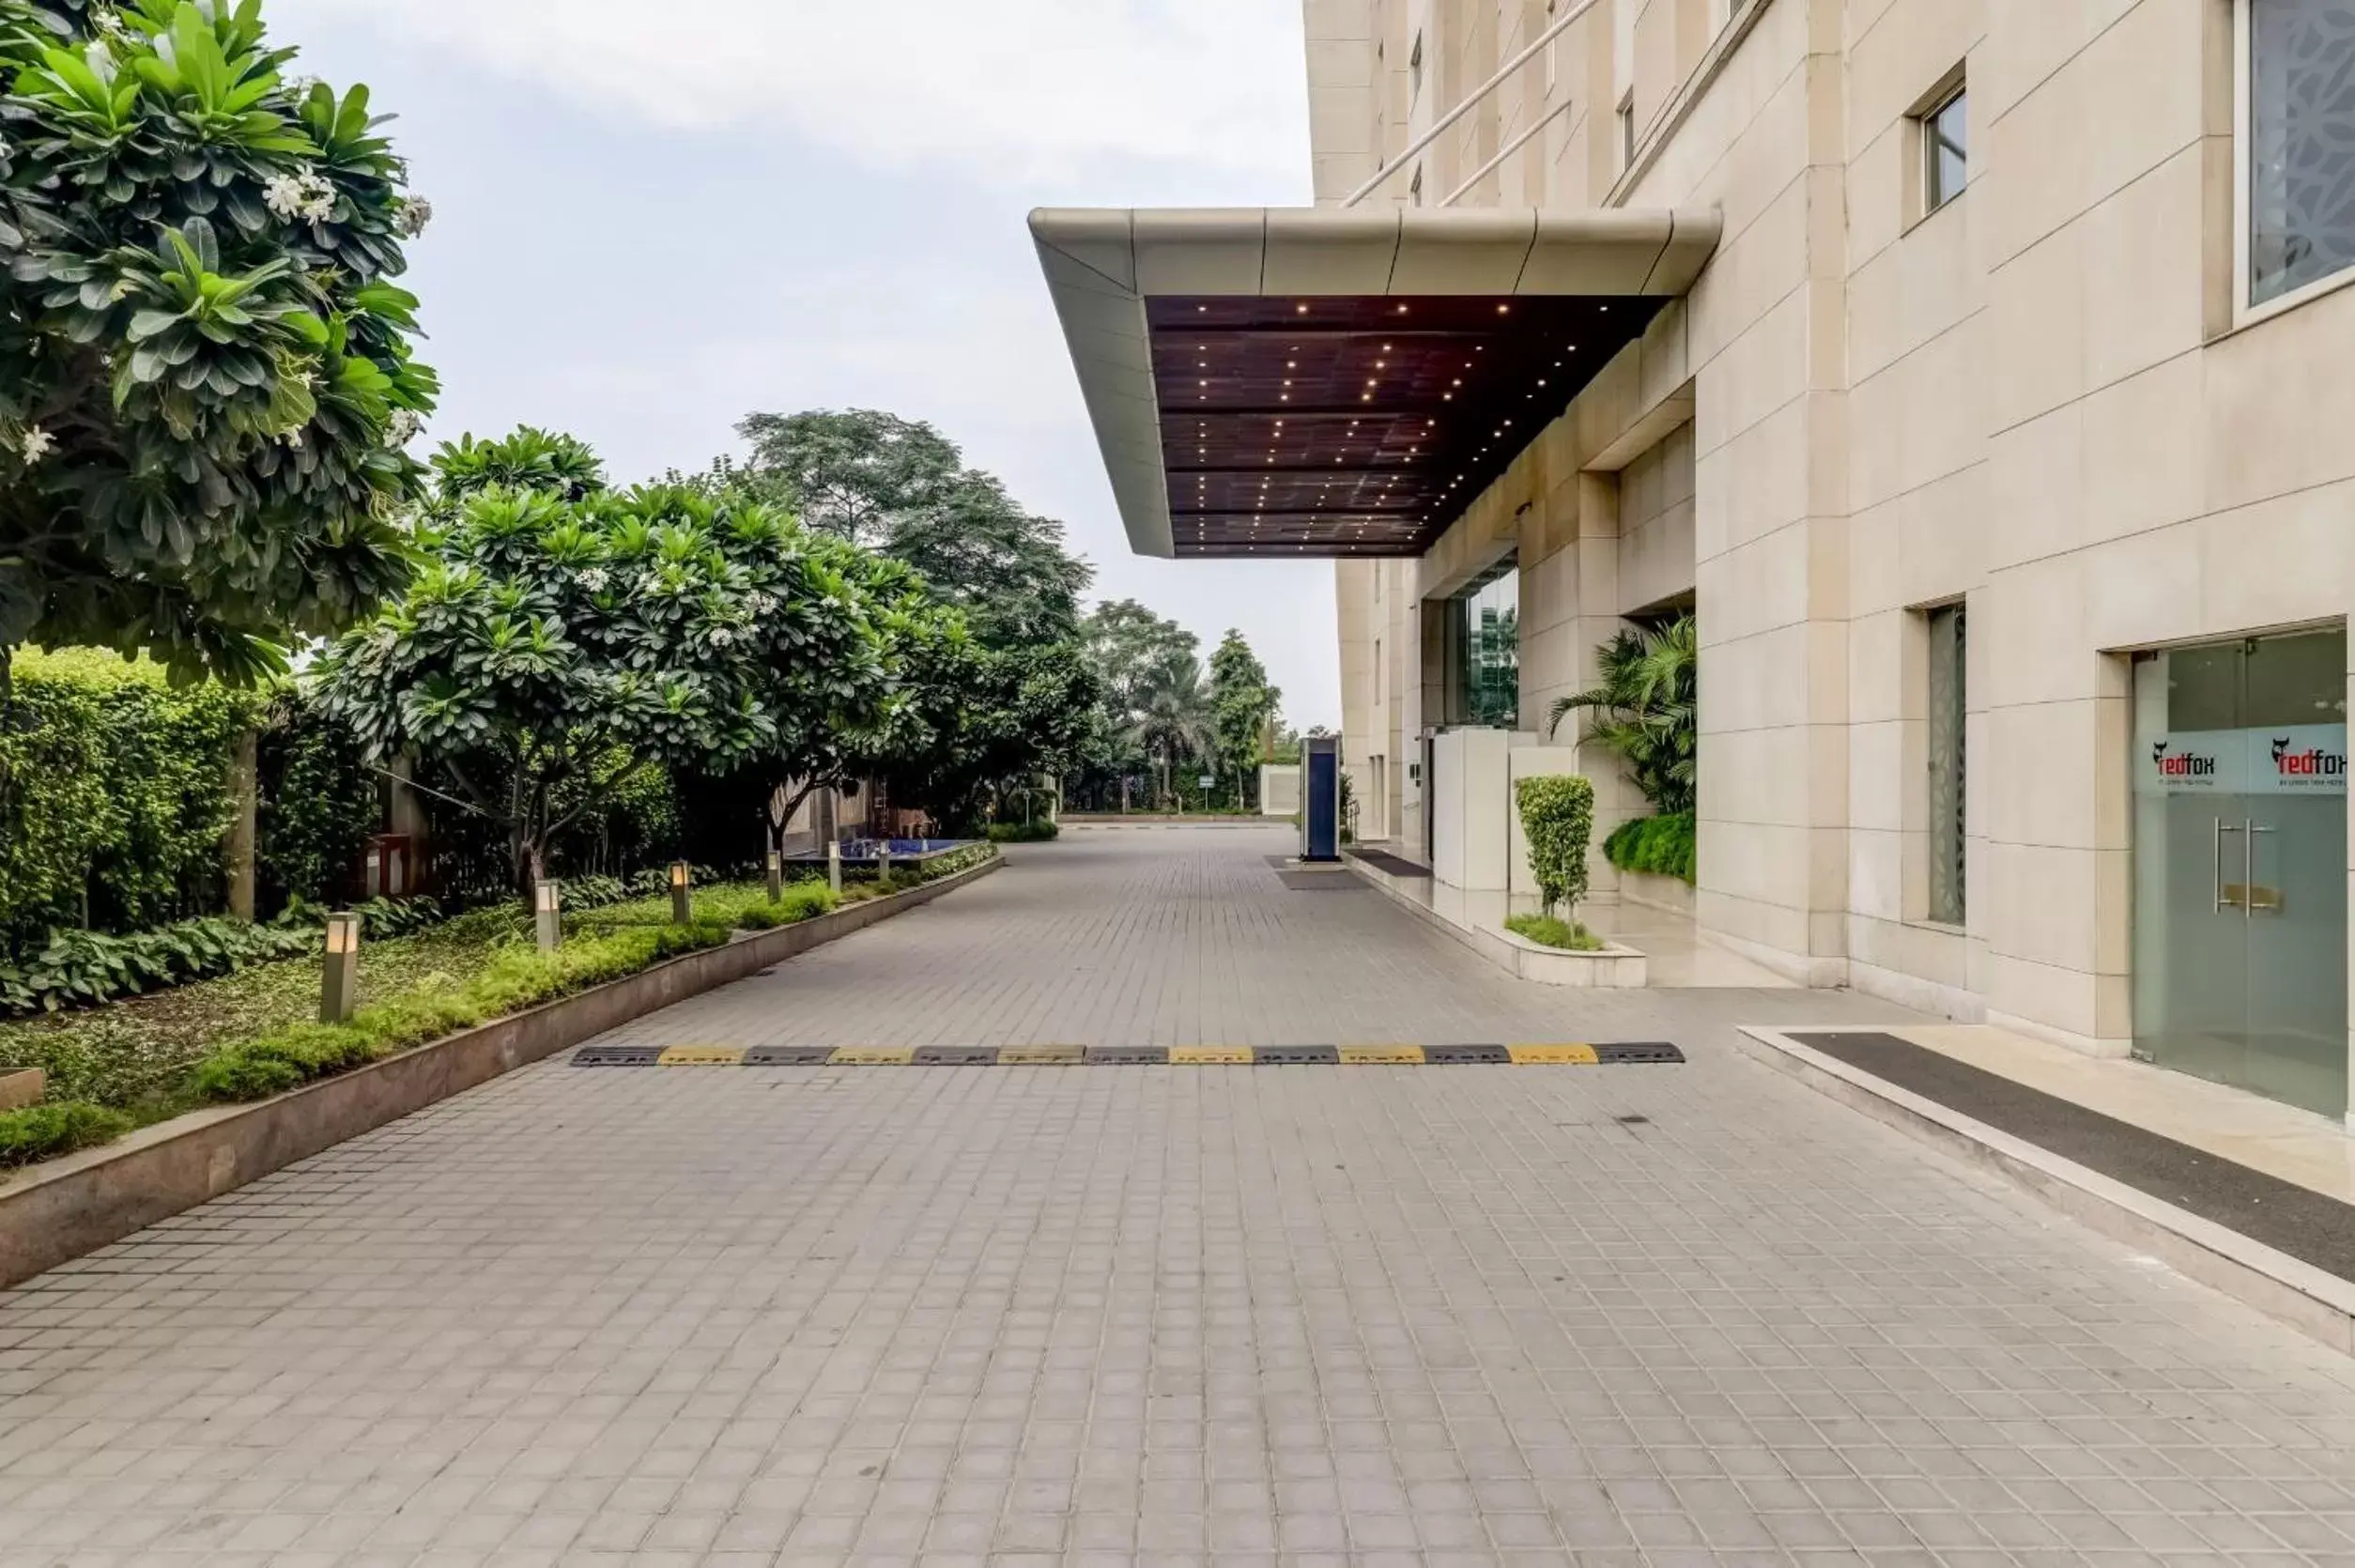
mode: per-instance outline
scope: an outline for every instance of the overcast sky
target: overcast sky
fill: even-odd
[[[588,438],[625,481],[698,468],[738,444],[731,427],[747,411],[871,407],[932,421],[1035,510],[1059,517],[1098,572],[1098,595],[1138,598],[1214,643],[1231,623],[1262,652],[1295,724],[1339,724],[1338,670],[1330,563],[1148,562],[1130,555],[1024,222],[1035,205],[1278,205],[1310,200],[1300,0],[269,0],[275,40],[302,47],[301,70],[370,86],[437,217],[411,261],[445,397],[429,439],[537,423]]]

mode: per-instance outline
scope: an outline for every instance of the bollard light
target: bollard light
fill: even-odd
[[[878,841],[877,853],[877,873],[879,881],[887,880],[891,873],[891,841],[886,838]]]
[[[842,870],[839,840],[829,840],[827,847],[827,861],[829,884],[833,893],[839,896],[842,889]]]
[[[766,860],[767,889],[769,901],[774,904],[781,901],[783,886],[783,858],[779,851],[772,849],[767,852]]]
[[[363,916],[351,912],[336,912],[328,915],[320,1013],[321,1022],[339,1023],[348,1021],[356,1009],[359,987],[357,968]]]
[[[691,882],[690,868],[686,861],[673,862],[670,870],[670,884],[673,923],[683,925],[691,923],[690,893]]]
[[[561,945],[561,891],[559,882],[543,878],[535,882],[533,902],[537,945],[541,952],[554,952]]]

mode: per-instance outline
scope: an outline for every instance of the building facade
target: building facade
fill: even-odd
[[[2101,1054],[2137,1053],[2339,1117],[2347,1112],[2347,618],[2355,584],[2355,5],[2315,0],[1305,0],[1317,201],[1365,208],[1714,211],[1721,227],[1705,267],[1547,423],[1515,434],[1509,465],[1449,508],[1414,553],[1338,561],[1346,756],[1364,836],[1425,847],[1433,733],[1465,724],[1539,732],[1554,701],[1595,681],[1598,649],[1622,628],[1692,612],[1701,640],[1698,930],[1794,978],[2009,1026]],[[1600,832],[1647,807],[1593,745],[1577,764],[1598,781]],[[1598,859],[1597,898],[1619,891]]]

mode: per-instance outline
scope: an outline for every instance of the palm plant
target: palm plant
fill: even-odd
[[[1696,619],[1688,612],[1654,630],[1624,630],[1598,651],[1603,680],[1596,687],[1557,700],[1549,715],[1549,732],[1555,732],[1574,712],[1589,714],[1584,738],[1603,745],[1621,756],[1640,793],[1661,815],[1692,811],[1697,794],[1697,717],[1698,646]]]
[[[1164,800],[1172,793],[1171,771],[1178,757],[1207,755],[1216,746],[1209,693],[1199,658],[1174,653],[1156,661],[1145,673],[1137,689],[1130,739],[1151,755],[1160,765]]]

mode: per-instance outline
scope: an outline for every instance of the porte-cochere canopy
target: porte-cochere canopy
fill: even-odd
[[[1715,212],[1270,209],[1039,209],[1029,220],[1133,549],[1148,556],[1391,556],[1418,554],[1706,265],[1721,231]]]

